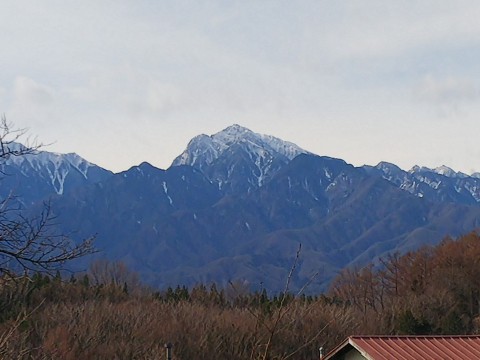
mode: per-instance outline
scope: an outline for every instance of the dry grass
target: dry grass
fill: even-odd
[[[48,302],[24,319],[9,321],[2,324],[0,330],[7,346],[2,347],[2,358],[19,359],[149,359],[163,358],[165,352],[164,343],[171,342],[173,346],[174,359],[222,360],[249,359],[261,359],[270,335],[269,328],[274,320],[272,315],[265,316],[259,308],[246,308],[196,303],[191,301],[167,302],[156,300],[151,297],[138,298],[128,298],[119,302],[113,302],[107,299],[92,299],[81,302]],[[289,304],[272,341],[267,359],[316,359],[318,346],[327,343],[330,347],[340,338],[346,335],[351,325],[351,316],[339,307],[318,302],[307,303],[294,301]]]

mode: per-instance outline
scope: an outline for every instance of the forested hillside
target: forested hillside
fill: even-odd
[[[477,233],[471,233],[456,240],[448,238],[436,247],[425,247],[401,256],[395,253],[383,258],[379,267],[371,265],[358,270],[343,270],[333,284],[329,295],[356,310],[362,332],[368,333],[443,334],[460,334],[479,333],[480,326],[480,239]]]
[[[213,284],[198,285],[190,289],[180,286],[159,291],[143,286],[136,275],[123,264],[97,260],[87,273],[69,277],[37,275],[12,281],[2,277],[0,289],[0,357],[11,359],[43,358],[48,359],[106,359],[123,358],[159,359],[165,354],[164,343],[172,342],[174,359],[317,359],[319,345],[329,349],[350,334],[476,334],[480,332],[480,236],[476,233],[470,233],[456,240],[448,238],[436,247],[427,247],[401,256],[392,254],[383,259],[379,266],[372,265],[356,270],[344,270],[334,282],[328,294],[313,296],[289,292],[269,294],[265,291],[250,293],[243,283],[233,283],[222,289]],[[288,290],[289,277],[285,281]],[[292,277],[296,270],[293,265]]]

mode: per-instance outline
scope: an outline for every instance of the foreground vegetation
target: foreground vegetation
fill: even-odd
[[[265,293],[249,294],[234,296],[226,291],[219,291],[214,287],[197,286],[189,292],[186,288],[171,289],[162,294],[139,288],[130,290],[129,283],[90,285],[90,277],[67,282],[38,276],[31,283],[23,284],[22,294],[3,292],[3,301],[8,303],[9,311],[4,311],[0,333],[3,333],[1,350],[3,358],[94,359],[157,359],[164,354],[164,343],[173,342],[174,359],[246,359],[273,358],[316,358],[319,341],[329,338],[331,345],[347,334],[353,320],[341,306],[329,304],[325,298],[309,298],[295,299],[291,296],[286,296],[281,308],[282,297],[268,299]]]
[[[333,283],[331,294],[355,310],[359,328],[364,333],[381,333],[390,334],[394,333],[413,334],[480,334],[480,236],[476,233],[472,233],[455,240],[448,238],[436,247],[425,247],[401,256],[395,253],[380,261],[382,266],[376,267],[371,265],[356,271],[344,270]]]
[[[454,241],[448,238],[436,248],[425,248],[401,256],[394,254],[383,260],[381,266],[368,266],[362,269],[343,271],[334,282],[329,293],[321,296],[296,296],[287,293],[270,296],[265,292],[248,293],[240,282],[225,289],[201,285],[188,289],[184,287],[157,292],[141,285],[136,277],[121,264],[105,262],[96,262],[87,274],[64,279],[59,276],[35,275],[30,278],[23,277],[15,279],[4,277],[0,283],[0,359],[153,359],[164,358],[164,343],[172,342],[174,359],[317,359],[319,346],[329,349],[351,334],[468,334],[480,332],[480,237],[473,233]]]

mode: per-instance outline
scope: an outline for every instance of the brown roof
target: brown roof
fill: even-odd
[[[480,336],[351,336],[325,356],[325,360],[331,359],[354,348],[358,350],[365,358],[372,360],[386,360],[390,359],[407,360],[413,360],[417,359],[428,360],[448,359],[453,360],[476,359],[480,359]]]

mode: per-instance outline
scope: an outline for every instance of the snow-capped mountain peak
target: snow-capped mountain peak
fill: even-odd
[[[259,135],[255,134],[250,130],[237,124],[234,124],[213,135],[212,134],[212,138],[217,141],[226,145],[227,145],[241,141],[247,137],[252,136]]]
[[[417,173],[422,171],[425,172],[432,172],[432,169],[429,168],[424,166],[414,165],[409,171],[408,169],[408,173],[412,174]]]
[[[383,161],[374,166],[379,170],[380,170],[385,174],[390,174],[402,172],[402,171],[397,165],[387,162]]]
[[[457,178],[463,178],[470,177],[466,174],[461,172],[457,172],[454,170],[444,165],[441,166],[434,169],[433,170],[435,173],[443,175],[448,177]]]
[[[241,174],[246,177],[251,177],[251,186],[256,187],[261,186],[281,165],[287,163],[298,155],[307,152],[293,143],[268,135],[259,134],[237,124],[234,124],[217,133],[210,136],[202,134],[193,138],[189,143],[186,150],[173,161],[172,166],[185,165],[193,166],[203,171],[212,164],[217,163],[217,171],[210,170],[210,180],[218,183],[220,188],[224,188],[224,184],[230,183],[234,174]]]
[[[232,146],[238,144],[250,150],[257,148],[261,148],[265,150],[285,157],[290,160],[302,153],[309,153],[293,143],[268,135],[259,134],[237,124],[234,124],[217,133],[210,136],[204,134],[194,137],[189,143],[185,151],[173,161],[172,166],[183,165],[196,165],[202,167],[203,163],[210,164]]]
[[[434,169],[432,170],[436,173],[450,177],[455,177],[457,173],[452,169],[451,168],[444,165],[441,166]]]
[[[9,145],[9,152],[13,154],[8,156],[0,163],[1,171],[4,173],[10,175],[16,174],[22,178],[27,179],[31,178],[42,179],[48,187],[53,188],[54,192],[60,195],[64,194],[65,186],[68,182],[70,188],[75,183],[95,181],[104,177],[110,172],[100,168],[84,159],[75,153],[63,154],[51,152],[35,150],[30,153],[20,153],[27,148],[20,143],[13,143]],[[93,179],[89,179],[92,175],[93,169]],[[19,151],[19,156],[14,154]]]
[[[432,173],[445,176],[451,178],[465,178],[470,177],[466,174],[461,172],[457,172],[451,168],[447,166],[443,165],[435,168],[433,169],[426,167],[422,167],[415,165],[410,171],[409,169],[409,173],[413,174],[421,172],[424,173]]]
[[[432,200],[443,202],[459,202],[469,204],[476,204],[480,203],[480,188],[479,177],[470,176],[461,172],[457,172],[450,168],[444,165],[433,169],[426,167],[415,166],[408,171],[404,171],[392,164],[384,163],[380,163],[375,167],[382,172],[382,177],[404,190],[418,197],[426,197]]]

